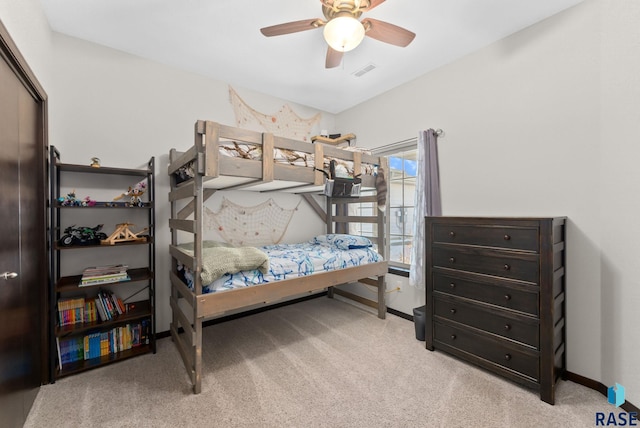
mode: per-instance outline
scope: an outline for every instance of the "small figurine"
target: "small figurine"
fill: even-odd
[[[141,196],[145,193],[146,189],[146,182],[143,180],[138,183],[133,187],[129,187],[128,191],[114,198],[114,200],[118,200],[128,195],[130,198],[128,205],[132,207],[136,206],[140,207],[144,206],[144,202],[142,200]]]
[[[64,197],[59,197],[58,200],[59,205],[64,206],[81,206],[82,202],[76,198],[76,197],[75,189],[70,192]]]
[[[90,207],[95,206],[97,202],[94,200],[90,199],[90,198],[91,197],[87,196],[82,200],[81,205],[84,207]]]
[[[96,157],[92,157],[91,160],[92,161],[90,165],[92,167],[96,168],[100,168],[100,159]]]

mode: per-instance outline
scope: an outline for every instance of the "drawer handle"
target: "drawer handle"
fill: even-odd
[[[504,235],[504,240],[508,240],[507,241],[511,239],[511,236],[507,234]]]
[[[449,234],[451,238],[452,236],[452,238],[456,236],[454,235],[456,235],[454,231],[450,231]]]
[[[451,308],[453,309],[450,309],[450,313],[453,314],[455,314],[457,312],[455,308]]]
[[[454,340],[458,337],[454,334],[453,334],[450,336],[451,340]]]
[[[507,299],[507,301],[511,300],[511,296],[508,294],[507,293],[504,297],[506,301]]]
[[[455,263],[455,257],[450,257],[449,260],[450,263]]]
[[[455,283],[450,283],[449,285],[451,289],[454,289],[456,287]]]
[[[505,360],[509,361],[510,359],[511,361],[512,356],[509,354],[505,354]]]
[[[504,324],[506,325],[504,327],[506,331],[509,331],[511,328],[512,327],[508,324]]]
[[[510,265],[508,264],[504,264],[504,270],[508,270],[506,271],[510,270]]]

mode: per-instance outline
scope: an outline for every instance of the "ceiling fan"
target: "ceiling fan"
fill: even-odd
[[[370,18],[366,18],[361,21],[357,20],[364,12],[368,12],[381,4],[386,0],[319,0],[322,4],[322,11],[325,19],[309,19],[285,23],[267,27],[261,29],[262,34],[268,37],[294,33],[324,27],[323,34],[328,46],[325,64],[325,68],[332,68],[339,65],[345,52],[352,50],[359,45],[365,35],[374,39],[394,45],[404,47],[410,44],[415,37],[415,33],[398,26],[382,21]]]

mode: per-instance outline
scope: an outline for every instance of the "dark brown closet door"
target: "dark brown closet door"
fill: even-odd
[[[42,379],[42,327],[44,287],[46,272],[44,216],[43,153],[41,106],[24,85],[4,59],[0,55],[0,404],[1,426],[19,427],[23,425]]]
[[[23,327],[14,321],[25,308],[21,296],[21,288],[19,246],[19,210],[18,199],[19,157],[18,100],[18,86],[12,72],[3,60],[0,65],[0,191],[1,198],[0,205],[0,274],[4,274],[0,281],[0,411],[10,427],[17,426],[22,417],[24,378],[19,374],[21,365],[26,361],[21,331]],[[19,275],[15,278],[4,278],[4,275]]]

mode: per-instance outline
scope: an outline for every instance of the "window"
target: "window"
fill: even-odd
[[[412,244],[414,237],[413,224],[415,200],[415,192],[417,165],[417,154],[416,139],[412,139],[384,147],[375,151],[379,155],[386,155],[389,161],[389,171],[387,175],[387,181],[389,196],[389,207],[387,221],[387,253],[390,266],[408,269],[410,265]]]

